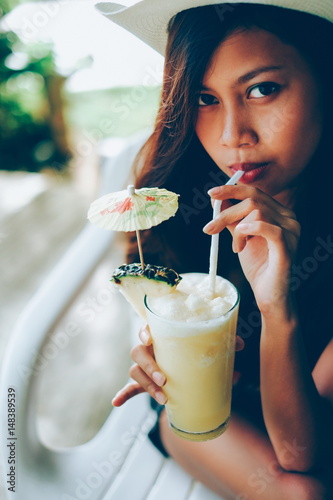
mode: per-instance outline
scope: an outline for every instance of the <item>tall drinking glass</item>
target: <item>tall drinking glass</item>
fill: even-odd
[[[210,300],[199,301],[200,314],[193,313],[180,320],[175,320],[178,311],[186,315],[182,301],[190,301],[191,308],[195,310],[196,300],[195,296],[187,299],[186,294],[180,297],[176,292],[165,297],[158,297],[158,308],[156,309],[156,299],[145,297],[145,303],[147,318],[151,333],[156,361],[168,381],[163,388],[168,398],[166,409],[170,425],[174,432],[184,438],[195,441],[202,441],[215,438],[224,432],[228,425],[230,416],[236,333],[239,303],[239,292],[229,281],[217,276],[217,290],[222,289],[228,296],[228,301],[225,305],[223,313],[217,316],[216,308],[209,304]],[[201,281],[207,283],[208,274],[190,273],[181,276],[189,291],[193,283],[195,288],[200,291]],[[207,308],[205,320],[202,320],[203,306]],[[172,300],[174,300],[175,315],[170,313],[172,307]],[[166,298],[168,302],[167,307],[163,311],[163,302]]]

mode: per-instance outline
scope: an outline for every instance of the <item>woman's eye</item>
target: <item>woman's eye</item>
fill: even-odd
[[[218,104],[218,99],[214,96],[210,94],[202,93],[200,93],[198,99],[198,106],[208,106],[216,104]]]
[[[251,99],[256,99],[266,97],[272,94],[277,92],[280,88],[280,85],[273,82],[266,82],[255,86],[250,89],[248,96]]]

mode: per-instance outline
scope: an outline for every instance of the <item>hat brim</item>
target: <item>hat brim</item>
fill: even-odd
[[[192,8],[209,5],[220,5],[217,9],[217,15],[223,16],[233,9],[232,4],[240,3],[268,5],[297,10],[318,16],[333,22],[333,0],[241,0],[229,0],[225,2],[218,0],[163,0],[163,4],[160,0],[143,0],[129,7],[112,2],[101,2],[96,4],[96,8],[107,18],[136,36],[161,54],[165,54],[168,33],[167,32],[169,22],[171,18],[179,12]]]

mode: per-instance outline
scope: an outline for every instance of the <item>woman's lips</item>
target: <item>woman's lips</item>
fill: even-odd
[[[268,167],[269,163],[246,163],[242,164],[235,164],[229,167],[234,174],[237,171],[241,170],[245,172],[241,178],[240,182],[247,184],[247,183],[251,183],[263,176],[267,167]]]

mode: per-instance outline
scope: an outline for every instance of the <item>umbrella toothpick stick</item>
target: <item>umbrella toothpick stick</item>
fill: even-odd
[[[141,266],[143,270],[145,266],[144,262],[142,246],[140,233],[138,229],[136,229],[136,235],[139,253]],[[132,198],[135,196],[135,189],[134,185],[129,185],[127,188],[129,196]]]
[[[139,230],[136,230],[136,235],[139,252],[140,260],[141,265],[142,269],[143,270],[145,266],[144,261],[142,248],[140,232]]]

